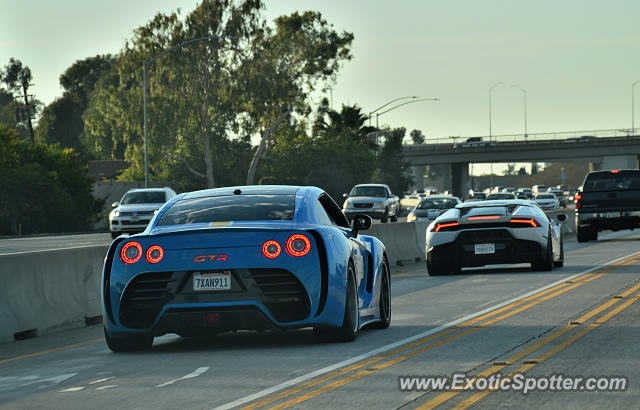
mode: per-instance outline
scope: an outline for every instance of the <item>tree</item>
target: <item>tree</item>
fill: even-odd
[[[265,162],[261,183],[276,183],[314,185],[322,188],[337,200],[355,184],[371,181],[376,165],[375,156],[366,137],[367,133],[363,123],[351,122],[360,109],[355,106],[343,106],[340,113],[330,110],[327,105],[321,103],[312,130],[316,130],[312,137],[307,134],[306,123],[293,120],[289,123],[280,126],[280,132],[275,139],[269,156]]]
[[[35,132],[36,140],[45,143],[57,143],[66,148],[73,148],[78,152],[87,152],[92,147],[85,141],[84,132],[84,121],[82,117],[88,105],[90,97],[98,80],[113,68],[116,58],[110,55],[97,56],[77,61],[60,76],[60,83],[64,90],[63,95],[44,108]]]
[[[183,20],[178,13],[159,14],[148,24],[135,30],[133,38],[128,41],[116,66],[118,74],[117,84],[105,83],[105,88],[97,86],[85,118],[94,147],[105,147],[104,141],[111,137],[114,147],[123,146],[125,158],[133,165],[122,177],[142,177],[143,156],[142,141],[142,65],[162,52],[189,40],[206,37],[215,37],[176,48],[149,66],[149,141],[150,173],[156,177],[175,171],[179,165],[210,187],[216,186],[229,172],[225,164],[227,141],[238,141],[237,146],[246,146],[253,136],[259,135],[268,140],[274,134],[264,137],[267,131],[277,132],[284,124],[274,127],[280,116],[292,107],[291,112],[303,116],[309,113],[307,98],[317,87],[333,78],[342,61],[350,58],[349,46],[353,37],[350,33],[337,34],[318,13],[308,12],[279,17],[275,22],[275,28],[268,27],[262,16],[263,5],[260,0],[224,1],[204,0]]]
[[[5,67],[4,71],[0,71],[0,79],[6,84],[8,91],[19,94],[24,98],[24,106],[16,106],[16,115],[21,118],[19,122],[26,122],[31,140],[31,142],[35,142],[32,121],[32,117],[35,117],[39,108],[39,104],[31,98],[28,92],[32,78],[31,69],[27,66],[23,66],[22,62],[11,57],[9,63]]]
[[[412,137],[413,144],[423,144],[425,141],[425,136],[423,135],[421,130],[415,129],[410,133],[411,139]]]
[[[71,149],[61,149],[56,146],[28,143],[19,139],[17,132],[0,125],[0,190],[4,193],[0,198],[0,234],[68,232],[89,230],[103,204],[101,200],[96,200],[92,195],[92,181],[87,175],[87,164]]]
[[[407,129],[403,127],[388,130],[384,130],[385,136],[385,142],[381,152],[378,158],[378,165],[379,171],[376,180],[381,183],[386,183],[394,193],[401,193],[407,191],[412,183],[412,179],[409,175],[408,164],[402,160],[401,154],[402,150],[402,143]]]

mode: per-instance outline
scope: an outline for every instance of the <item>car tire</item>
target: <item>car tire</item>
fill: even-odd
[[[598,230],[596,228],[592,228],[591,235],[590,239],[596,241],[598,240]]]
[[[323,342],[350,342],[356,339],[359,328],[359,308],[357,288],[355,280],[355,274],[353,264],[349,263],[347,274],[347,289],[345,303],[345,308],[342,327],[336,328],[328,328],[318,326],[314,327],[314,332],[319,340]]]
[[[380,220],[381,223],[386,223],[388,222],[388,218],[389,210],[387,209],[385,209],[384,213]]]
[[[397,222],[398,218],[397,215],[398,214],[394,215],[391,217],[390,218],[391,222]]]
[[[560,252],[560,259],[557,261],[555,261],[553,262],[555,267],[563,267],[564,263],[564,248],[562,235],[561,234],[560,241],[561,245]]]
[[[551,237],[551,231],[548,234],[548,241],[545,254],[547,255],[539,257],[536,261],[532,263],[532,267],[534,271],[549,271],[553,270],[554,265],[553,258],[553,253]]]
[[[116,232],[111,232],[111,235],[112,239],[116,239],[119,235],[120,237],[120,233]]]
[[[380,321],[372,324],[370,327],[380,329],[385,329],[389,327],[391,322],[391,289],[390,274],[386,257],[382,263],[381,284],[379,303]]]
[[[437,276],[451,274],[456,274],[460,272],[460,268],[450,263],[434,262],[427,259],[426,265],[427,263],[427,269],[429,276]]]
[[[118,353],[123,352],[144,351],[150,349],[154,338],[150,335],[136,335],[113,337],[107,332],[106,328],[104,328],[105,339],[108,346],[113,352]]]
[[[578,242],[588,242],[591,238],[592,234],[590,229],[578,226],[576,232]]]

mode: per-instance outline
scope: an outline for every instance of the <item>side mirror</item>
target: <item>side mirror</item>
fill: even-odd
[[[120,203],[117,201],[113,203],[112,204],[112,208],[114,208],[118,207]]]
[[[567,219],[567,215],[563,213],[556,215],[556,219],[560,222],[565,222]]]
[[[347,193],[343,193],[343,198],[348,198],[349,196],[349,194]]]
[[[356,214],[354,217],[352,231],[355,237],[357,236],[359,231],[364,230],[368,230],[371,226],[372,222],[372,218],[370,216],[362,214]]]

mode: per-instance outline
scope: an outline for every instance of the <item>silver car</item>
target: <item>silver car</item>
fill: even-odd
[[[113,239],[124,233],[136,233],[144,231],[158,209],[167,201],[177,195],[173,189],[165,187],[166,188],[151,188],[131,189],[123,196],[120,202],[114,202],[112,206],[114,208],[109,215],[109,227]]]

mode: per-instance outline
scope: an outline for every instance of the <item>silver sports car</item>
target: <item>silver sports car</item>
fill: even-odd
[[[560,223],[566,220],[566,215],[561,214],[550,220],[544,212],[536,204],[526,200],[494,200],[462,203],[442,214],[429,225],[426,235],[426,254],[427,268],[430,275],[436,275],[459,272],[462,267],[476,267],[495,264],[531,263],[533,270],[552,270],[554,266],[562,266],[564,259],[562,233]]]

